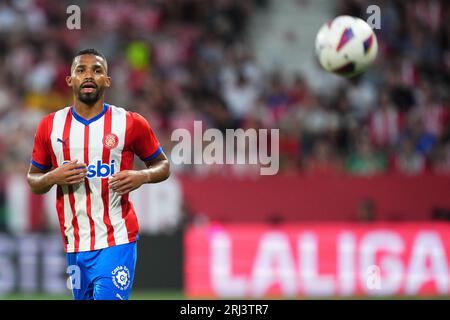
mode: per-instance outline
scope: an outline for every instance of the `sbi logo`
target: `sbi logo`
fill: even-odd
[[[87,178],[93,178],[95,177],[100,178],[104,178],[114,174],[115,170],[114,163],[116,162],[112,159],[111,164],[106,164],[101,162],[101,160],[97,160],[96,164],[92,164],[88,165],[87,170],[88,168]]]
[[[101,160],[97,160],[96,164],[91,164],[87,166],[88,173],[87,174],[87,178],[106,178],[115,173],[115,162],[113,159],[110,164],[104,163],[101,162]],[[68,161],[64,161],[63,164],[70,162]]]

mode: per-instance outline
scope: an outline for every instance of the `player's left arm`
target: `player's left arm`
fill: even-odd
[[[145,162],[147,168],[142,170],[124,170],[117,173],[112,176],[109,181],[109,187],[120,195],[124,195],[138,188],[143,184],[148,183],[157,183],[166,180],[170,175],[170,163],[163,151],[158,156],[153,159],[146,161]]]

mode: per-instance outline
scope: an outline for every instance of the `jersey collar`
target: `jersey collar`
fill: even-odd
[[[85,125],[88,125],[93,122],[101,118],[107,111],[109,107],[110,106],[106,103],[104,103],[104,107],[102,111],[102,112],[90,119],[85,119],[76,113],[74,106],[71,107],[72,114],[75,119]]]

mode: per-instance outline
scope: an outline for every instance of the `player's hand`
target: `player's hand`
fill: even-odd
[[[112,175],[109,181],[109,188],[120,195],[124,195],[138,188],[148,180],[147,176],[144,172],[133,170],[124,170]]]
[[[86,177],[87,173],[87,168],[86,164],[82,163],[78,163],[78,160],[73,160],[69,162],[62,165],[48,173],[50,180],[52,184],[63,185],[76,185],[84,181]]]

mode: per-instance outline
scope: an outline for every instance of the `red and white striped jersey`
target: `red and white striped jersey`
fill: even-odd
[[[57,194],[56,207],[66,252],[90,251],[135,241],[138,236],[138,221],[132,204],[127,195],[120,196],[108,188],[108,178],[117,171],[133,169],[134,155],[139,156],[144,161],[150,160],[158,156],[162,151],[156,136],[145,118],[140,115],[112,105],[104,104],[104,109],[100,114],[88,120],[80,117],[72,107],[67,107],[43,118],[36,131],[31,161],[33,165],[43,170],[57,167],[68,161],[78,159],[78,163],[87,163],[88,173],[84,183],[74,186],[57,186]]]

